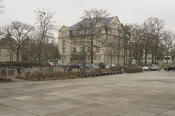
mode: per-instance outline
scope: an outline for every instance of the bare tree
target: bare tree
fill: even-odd
[[[90,40],[90,44],[91,50],[90,49],[91,62],[93,65],[93,59],[94,59],[93,57],[94,53],[93,48],[94,50],[94,39],[99,37],[96,36],[99,36],[102,30],[101,31],[102,27],[101,28],[98,24],[101,20],[109,15],[106,10],[100,9],[101,10],[95,9],[88,9],[90,10],[85,10],[84,12],[83,19],[86,20],[87,20],[87,24],[85,25],[84,25],[89,34],[87,35],[90,37],[89,42]]]
[[[148,18],[146,21],[145,19],[144,25],[147,29],[147,31],[150,35],[151,33],[152,38],[152,42],[151,40],[152,45],[151,48],[152,48],[151,53],[152,51],[152,63],[157,63],[158,57],[157,59],[158,55],[158,51],[159,53],[158,49],[161,42],[162,30],[163,32],[164,25],[164,21],[154,17],[152,17]]]
[[[82,64],[85,64],[86,56],[85,52],[85,48],[90,46],[90,38],[88,37],[89,35],[88,31],[85,25],[78,25],[78,29],[76,31],[77,33],[76,34],[72,32],[71,33],[71,38],[73,45],[78,46],[82,47],[81,48],[80,52],[78,53],[76,49],[74,48],[73,47],[72,53],[71,60],[77,60],[78,62],[82,62]],[[89,50],[88,49],[87,53],[91,52]],[[78,35],[78,39],[77,37]]]
[[[12,37],[16,40],[17,44],[16,45],[16,51],[17,61],[19,61],[20,55],[22,44],[22,42],[26,39],[28,35],[34,28],[33,26],[17,21],[15,21],[11,23],[11,33]]]
[[[171,53],[172,59],[174,64],[175,62],[175,44],[173,44],[173,47]]]
[[[38,10],[36,11],[37,19],[37,31],[38,29],[37,36],[38,34],[37,38],[38,46],[39,54],[39,58],[40,62],[42,60],[44,56],[43,57],[44,53],[44,45],[48,43],[54,38],[55,38],[53,34],[53,32],[54,32],[56,28],[55,27],[55,23],[53,19],[53,13],[52,13],[47,10],[41,9],[43,10]]]
[[[123,47],[124,45],[124,64],[128,64],[129,60],[131,57],[130,51],[129,47],[130,47],[129,43],[131,42],[132,33],[131,29],[132,31],[132,25],[126,24],[124,25],[123,23],[122,26],[124,33],[124,40],[123,45],[124,43]],[[129,59],[128,57],[129,54]]]
[[[172,52],[173,46],[174,34],[170,31],[164,31],[162,35],[163,43],[166,53],[166,59],[168,64],[168,59],[169,61],[168,56],[172,55],[170,53]]]

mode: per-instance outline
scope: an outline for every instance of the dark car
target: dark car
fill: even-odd
[[[104,69],[105,68],[105,64],[103,63],[99,63],[99,67],[100,69]]]
[[[171,66],[164,68],[165,71],[175,70],[175,65]]]

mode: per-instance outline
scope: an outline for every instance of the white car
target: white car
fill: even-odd
[[[147,71],[151,69],[150,68],[146,66],[143,66],[142,69],[143,71]]]
[[[156,64],[152,64],[152,66],[150,68],[152,71],[159,70],[159,66]]]
[[[106,68],[110,69],[108,68],[112,67],[115,67],[115,64],[107,64]]]

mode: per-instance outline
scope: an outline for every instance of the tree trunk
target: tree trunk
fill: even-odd
[[[91,64],[93,64],[93,42],[94,36],[92,31],[91,40]]]
[[[157,51],[158,47],[158,38],[157,36],[156,40],[155,53],[155,58],[154,56],[155,60],[155,63],[157,63],[157,53],[158,49]]]
[[[168,63],[168,57],[169,53],[167,48],[167,55],[166,60],[167,58],[167,65]]]
[[[148,39],[146,40],[145,53],[145,65],[147,65],[147,61],[148,49]]]
[[[20,46],[18,46],[16,50],[16,59],[17,57],[16,61],[18,62],[19,60],[20,50]]]
[[[154,64],[154,57],[153,48],[152,51],[152,64]]]

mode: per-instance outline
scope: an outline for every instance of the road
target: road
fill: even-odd
[[[146,72],[131,74],[124,74],[108,76],[100,77],[84,78],[78,79],[46,81],[20,81],[8,83],[0,83],[0,116],[175,116],[175,72],[156,71],[154,72]]]

